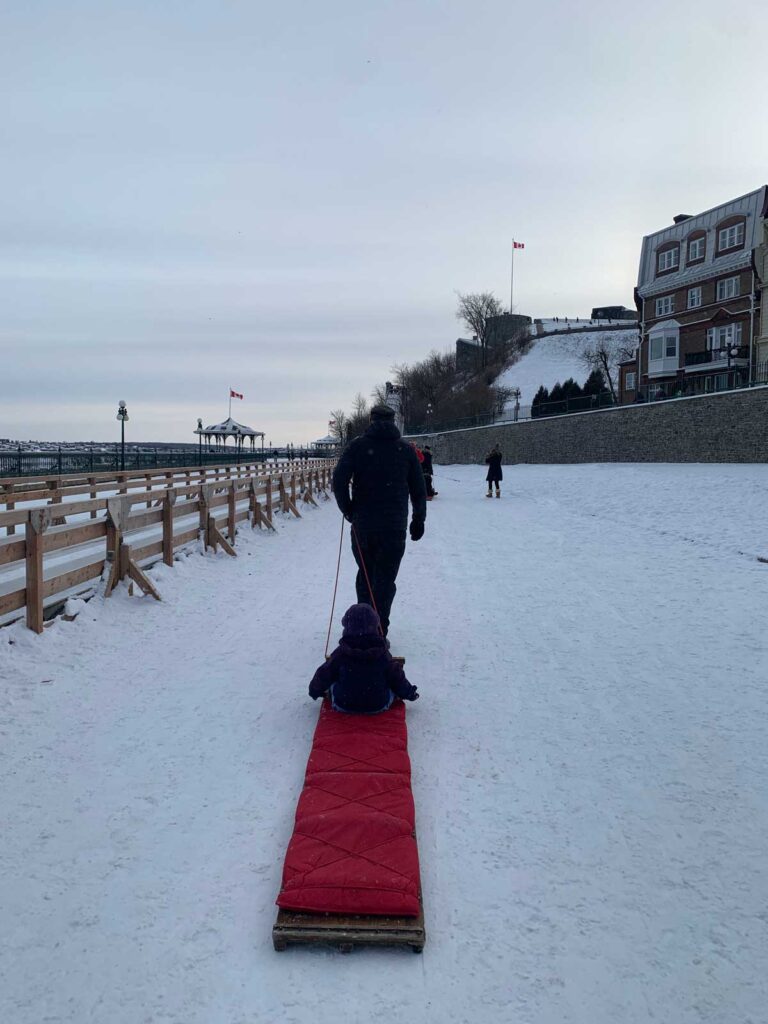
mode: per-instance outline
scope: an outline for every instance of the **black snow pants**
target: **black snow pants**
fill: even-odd
[[[371,597],[363,568],[363,559],[373,594],[373,600],[379,615],[384,635],[388,632],[390,611],[396,592],[395,582],[406,544],[406,531],[361,531],[356,528],[352,536],[352,549],[358,568],[356,580],[357,603],[372,604]]]

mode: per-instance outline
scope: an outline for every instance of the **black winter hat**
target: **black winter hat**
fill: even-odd
[[[370,411],[370,416],[372,420],[383,419],[394,419],[395,415],[394,411],[390,406],[383,404],[376,404]]]
[[[342,619],[343,632],[344,636],[358,636],[377,635],[379,631],[380,620],[378,614],[369,604],[356,604],[348,608]]]

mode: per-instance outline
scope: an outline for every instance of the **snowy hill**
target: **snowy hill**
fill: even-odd
[[[521,416],[527,415],[534,396],[539,387],[543,385],[550,389],[557,382],[562,383],[571,376],[582,385],[590,373],[579,358],[585,348],[599,339],[611,342],[617,339],[630,345],[636,338],[635,332],[624,330],[571,333],[541,338],[534,341],[531,349],[517,362],[502,373],[496,380],[496,385],[520,389]]]

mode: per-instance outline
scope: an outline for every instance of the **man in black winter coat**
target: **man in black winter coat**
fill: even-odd
[[[409,496],[412,507],[410,537],[415,542],[423,536],[426,513],[426,488],[420,463],[413,447],[403,440],[394,422],[394,411],[386,405],[376,405],[371,411],[371,422],[364,434],[354,439],[343,452],[333,476],[333,490],[339,508],[352,525],[352,549],[358,568],[356,587],[358,603],[372,604],[364,570],[368,575],[384,635],[388,633],[390,610],[396,591],[395,581],[405,549]]]

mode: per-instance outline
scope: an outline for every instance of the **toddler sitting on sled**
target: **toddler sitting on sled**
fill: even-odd
[[[396,697],[413,701],[419,697],[416,687],[407,680],[401,664],[393,659],[381,631],[379,618],[375,610],[367,604],[355,604],[348,609],[342,618],[343,634],[338,646],[323,665],[318,668],[309,686],[309,694],[314,700],[329,693],[334,710],[350,713],[374,714],[387,710]]]

